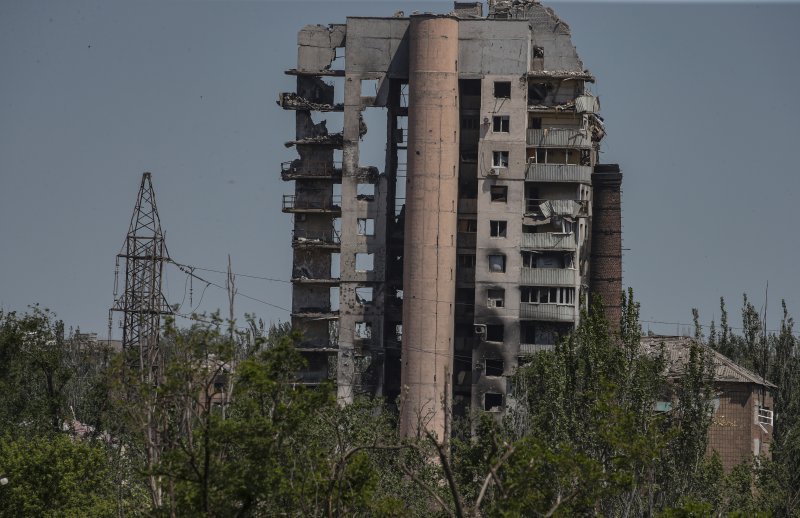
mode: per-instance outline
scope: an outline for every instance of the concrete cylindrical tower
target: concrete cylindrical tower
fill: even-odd
[[[621,239],[621,188],[622,174],[617,164],[598,164],[592,174],[593,196],[592,231],[590,274],[590,293],[601,296],[605,316],[609,323],[609,329],[613,332],[619,332],[619,325],[621,314],[622,278]]]
[[[405,436],[412,436],[423,430],[434,432],[440,440],[446,440],[452,385],[457,212],[459,123],[458,98],[458,19],[444,16],[420,15],[411,17],[410,26],[407,176],[404,245],[402,368],[402,397],[400,421],[400,433]]]

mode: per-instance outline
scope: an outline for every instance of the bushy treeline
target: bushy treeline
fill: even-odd
[[[637,305],[627,295],[620,336],[611,337],[598,311],[585,316],[579,329],[550,352],[533,355],[513,376],[507,415],[502,422],[487,413],[451,423],[455,433],[447,443],[426,434],[410,439],[397,436],[396,416],[384,402],[363,398],[346,407],[337,406],[332,384],[311,388],[295,382],[304,361],[293,345],[298,338],[285,325],[269,329],[252,321],[247,332],[236,331],[215,317],[184,330],[168,321],[161,342],[164,360],[157,385],[133,374],[128,359],[99,343],[65,335],[64,326],[48,312],[35,307],[28,314],[0,313],[0,475],[9,481],[0,488],[0,515],[17,516],[554,516],[593,515],[624,516],[794,515],[800,489],[796,472],[798,359],[788,315],[780,334],[746,331],[751,308],[745,301],[745,333],[735,334],[726,321],[709,333],[710,344],[750,366],[767,365],[766,375],[778,384],[774,461],[760,459],[724,474],[718,459],[705,457],[713,394],[711,360],[701,347],[693,347],[689,364],[679,380],[665,378],[665,355],[642,353]],[[654,403],[669,398],[676,402],[670,412],[658,412]]]

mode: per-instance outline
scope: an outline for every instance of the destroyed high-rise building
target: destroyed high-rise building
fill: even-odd
[[[444,437],[450,412],[462,414],[471,408],[503,413],[511,395],[507,378],[526,354],[552,347],[558,337],[574,328],[591,293],[601,294],[609,321],[618,322],[621,289],[620,174],[618,166],[597,163],[604,130],[597,99],[586,86],[595,80],[578,57],[568,26],[549,9],[531,0],[490,2],[486,17],[481,3],[458,3],[449,15],[397,13],[390,17],[348,17],[345,24],[306,26],[298,34],[298,67],[286,72],[297,77],[297,92],[280,94],[279,105],[296,113],[296,137],[286,145],[296,149],[298,157],[283,164],[282,178],[296,182],[294,194],[284,196],[283,211],[294,215],[292,324],[304,332],[301,348],[310,363],[301,378],[309,384],[333,377],[343,404],[361,392],[400,401],[401,433],[414,434],[424,427]],[[368,130],[363,113],[378,107],[386,112],[385,128],[385,142],[380,142],[380,163],[366,162]],[[344,112],[342,131],[328,127],[326,112]]]

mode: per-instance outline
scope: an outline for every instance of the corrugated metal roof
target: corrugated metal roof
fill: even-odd
[[[694,338],[677,336],[642,336],[641,344],[644,351],[656,354],[663,343],[668,363],[668,374],[672,376],[678,376],[682,374],[685,366],[689,361],[691,344],[695,342]],[[736,363],[734,361],[709,347],[705,344],[701,344],[704,349],[712,354],[715,367],[714,380],[719,381],[745,383],[752,383],[772,388],[777,388],[775,385]]]

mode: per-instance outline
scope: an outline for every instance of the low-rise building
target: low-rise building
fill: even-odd
[[[700,344],[713,360],[714,378],[713,416],[709,430],[707,453],[717,452],[726,471],[754,456],[770,457],[770,447],[773,431],[774,406],[772,393],[776,386],[704,344]],[[641,338],[644,349],[656,353],[663,343],[667,361],[668,376],[673,380],[680,377],[689,361],[692,344],[697,342],[692,338],[676,336],[648,336]],[[670,402],[664,402],[664,410],[669,408]]]

